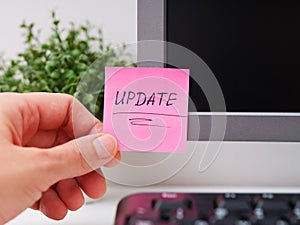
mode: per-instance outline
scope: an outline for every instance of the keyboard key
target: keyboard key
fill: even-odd
[[[132,225],[154,225],[154,222],[149,220],[137,220],[133,222]]]
[[[186,209],[190,209],[192,206],[192,201],[187,199],[186,200],[180,201],[172,201],[158,200],[154,200],[152,204],[153,208],[158,209],[175,209],[179,208]]]
[[[224,208],[216,208],[214,212],[214,215],[217,220],[221,220],[225,218],[228,214],[228,209]]]
[[[216,199],[216,203],[215,203],[217,208],[223,208],[227,209],[228,213],[237,214],[241,216],[245,216],[249,215],[251,209],[250,204],[250,197],[246,196],[238,195],[230,193],[229,194],[221,195]]]
[[[194,223],[194,225],[209,225],[208,221],[204,220],[196,220]]]
[[[276,225],[289,225],[290,223],[284,220],[277,220],[276,223]]]
[[[169,209],[162,209],[160,212],[160,220],[165,221],[169,221],[171,217],[171,210]]]
[[[251,222],[248,220],[237,220],[235,224],[236,225],[251,225]]]
[[[176,211],[176,219],[179,220],[183,220],[185,216],[184,215],[184,210],[182,208],[178,208]]]
[[[283,196],[276,196],[276,198],[273,194],[265,195],[267,194],[263,194],[262,197],[256,197],[254,201],[255,207],[256,208],[260,208],[264,210],[266,212],[279,212],[283,213],[288,212],[291,210],[289,202],[287,198]]]

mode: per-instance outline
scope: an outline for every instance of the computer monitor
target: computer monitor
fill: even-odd
[[[194,107],[189,109],[188,141],[188,151],[194,152],[188,156],[175,156],[172,162],[181,161],[185,164],[163,182],[167,184],[238,186],[298,186],[300,182],[300,144],[300,91],[299,87],[300,79],[300,2],[293,0],[258,1],[250,0],[242,1],[230,0],[138,0],[138,41],[146,43],[150,40],[157,40],[159,44],[149,52],[149,47],[138,47],[138,56],[139,66],[172,66],[191,69],[190,96]],[[174,44],[184,47],[199,57],[213,75],[218,83],[224,98],[225,107],[210,107],[207,93],[209,89],[203,90],[198,78],[203,76],[203,70],[199,71],[194,60],[187,61],[184,55],[179,55],[173,49]],[[142,153],[125,153],[125,159],[129,164],[144,166],[145,160]],[[224,132],[211,137],[213,118],[220,118],[226,122]],[[174,170],[171,162],[166,162],[160,167],[148,171],[148,177],[152,177],[166,169]],[[149,184],[140,170],[130,182],[134,185]],[[146,158],[151,162],[164,157],[149,153]],[[207,148],[208,143],[215,146]],[[175,61],[178,65],[169,65]],[[144,60],[151,57],[150,61]]]

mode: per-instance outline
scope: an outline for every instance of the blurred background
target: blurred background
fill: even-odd
[[[0,31],[1,35],[0,48],[0,53],[4,53],[4,58],[11,58],[13,57],[24,48],[23,40],[19,26],[24,20],[28,23],[34,22],[36,28],[42,28],[41,38],[49,37],[51,21],[51,11],[55,10],[58,19],[62,20],[61,27],[68,27],[70,20],[76,24],[81,24],[87,21],[87,20],[97,27],[102,28],[103,33],[104,43],[110,43],[114,45],[135,43],[137,40],[137,0],[131,0],[60,0],[12,0],[8,1],[1,1],[0,10]]]

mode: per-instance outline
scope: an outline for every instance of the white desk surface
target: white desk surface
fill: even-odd
[[[69,212],[65,219],[60,221],[56,221],[46,218],[41,212],[28,209],[14,219],[7,223],[7,225],[53,225],[57,224],[70,225],[113,225],[115,215],[118,202],[123,197],[132,193],[145,192],[156,192],[160,191],[181,192],[247,192],[256,192],[267,191],[278,192],[285,191],[290,192],[299,191],[299,188],[295,189],[291,188],[268,188],[232,187],[200,187],[178,186],[157,186],[137,188],[133,188],[110,184],[107,189],[107,192],[103,198],[96,201],[89,201],[80,209],[74,212]]]

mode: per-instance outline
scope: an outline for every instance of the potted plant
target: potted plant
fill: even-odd
[[[60,21],[56,17],[55,12],[51,12],[52,21],[51,34],[46,42],[41,41],[39,35],[39,31],[35,32],[35,24],[23,22],[20,27],[24,31],[25,43],[25,47],[24,51],[20,52],[16,58],[8,61],[2,60],[4,65],[0,65],[0,92],[45,92],[66,93],[76,97],[90,110],[100,119],[102,120],[104,85],[100,85],[100,90],[95,90],[95,81],[104,83],[104,66],[121,66],[128,65],[128,61],[121,59],[125,52],[125,46],[117,49],[108,44],[104,44],[101,29],[98,29],[96,35],[91,32],[95,30],[88,22],[84,25],[76,25],[71,22],[69,27],[64,29],[60,29]]]

